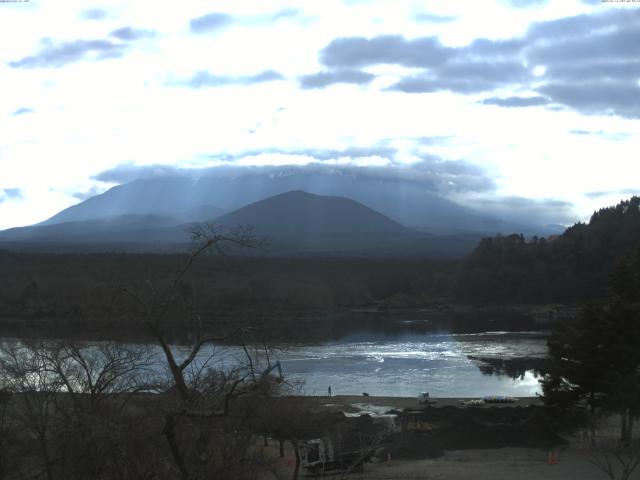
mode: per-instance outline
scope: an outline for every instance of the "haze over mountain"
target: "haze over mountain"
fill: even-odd
[[[70,243],[76,244],[83,243],[162,243],[187,241],[186,233],[171,237],[171,229],[183,223],[174,217],[154,215],[139,215],[127,214],[118,216],[79,221],[72,221],[47,225],[41,224],[28,227],[19,227],[0,231],[0,241],[5,242]],[[161,232],[165,234],[158,235]]]
[[[216,209],[233,210],[274,195],[296,190],[300,190],[319,195],[347,197],[375,210],[405,226],[427,232],[441,234],[464,233],[468,232],[490,234],[514,232],[543,235],[560,232],[561,228],[528,224],[525,219],[517,223],[504,221],[499,218],[462,206],[427,189],[420,183],[407,178],[380,177],[370,174],[361,174],[358,169],[334,168],[303,169],[295,167],[238,169],[198,175],[175,174],[137,180],[114,187],[106,192],[64,210],[42,223],[46,225],[131,214],[138,215],[169,215],[188,221],[213,219],[220,213]],[[211,205],[211,214],[186,219],[183,214],[203,205]]]
[[[256,235],[268,239],[268,249],[256,253],[274,255],[335,254],[364,255],[424,255],[436,257],[458,257],[470,252],[480,239],[479,235],[436,236],[408,228],[372,209],[348,198],[316,195],[298,190],[272,196],[213,219],[214,223],[228,229],[240,226],[252,226]],[[0,232],[0,245],[11,247],[68,251],[69,248],[91,250],[183,250],[190,239],[189,230],[193,223],[179,223],[176,218],[168,216],[128,214],[97,219],[47,224],[10,229]]]

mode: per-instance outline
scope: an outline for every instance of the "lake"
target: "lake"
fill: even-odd
[[[411,315],[377,315],[337,320],[332,328],[332,335],[320,341],[277,345],[270,359],[280,359],[285,378],[293,385],[296,393],[308,395],[326,395],[329,385],[333,394],[360,395],[364,392],[382,396],[414,396],[421,392],[429,392],[432,397],[477,397],[488,395],[533,396],[541,391],[534,369],[536,363],[545,358],[547,351],[544,333],[539,331],[508,331],[512,329],[534,327],[508,318],[491,318],[481,321],[478,316],[462,321],[443,317],[427,318],[419,311]],[[215,366],[229,369],[244,360],[244,352],[241,346],[217,345],[203,348],[198,358],[200,364],[215,351]],[[164,370],[163,355],[159,347],[153,347],[157,362],[156,371]],[[182,357],[188,354],[187,346],[174,346],[177,356]],[[79,342],[87,348],[100,342]]]
[[[516,368],[515,379],[505,373],[504,366],[522,359],[543,359],[547,350],[544,337],[538,332],[478,332],[465,334],[411,334],[393,336],[360,334],[346,337],[340,340],[311,345],[282,346],[274,355],[281,361],[284,376],[293,383],[300,382],[299,393],[309,395],[326,395],[330,385],[334,394],[362,395],[363,391],[373,395],[390,396],[414,396],[423,391],[429,392],[431,396],[450,397],[477,397],[487,395],[533,396],[541,391],[533,370],[526,367]],[[221,365],[231,366],[244,355],[240,347],[218,346],[216,355],[221,359]],[[184,347],[177,347],[185,353]]]

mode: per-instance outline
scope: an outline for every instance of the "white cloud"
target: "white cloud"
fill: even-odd
[[[34,2],[0,5],[0,91],[11,93],[0,97],[0,188],[21,188],[24,197],[0,204],[0,228],[37,222],[78,201],[73,192],[91,192],[91,176],[120,164],[195,166],[216,153],[252,150],[340,149],[389,143],[399,148],[395,161],[412,164],[425,154],[482,165],[497,181],[497,194],[515,197],[556,198],[574,203],[584,217],[603,199],[585,196],[586,192],[626,190],[631,178],[640,178],[640,168],[633,154],[640,149],[638,120],[606,116],[585,116],[566,107],[502,108],[480,102],[491,97],[513,103],[535,95],[529,86],[507,81],[489,95],[440,92],[412,95],[384,90],[405,77],[424,73],[411,67],[387,65],[363,66],[361,74],[332,71],[318,80],[346,79],[355,83],[339,83],[324,89],[302,89],[298,79],[324,71],[318,53],[337,38],[394,35],[410,40],[427,36],[437,38],[444,48],[462,47],[479,38],[506,40],[523,36],[532,23],[619,7],[592,7],[578,0],[545,3],[533,8],[513,8],[502,1],[437,3],[427,12],[417,11],[415,2],[404,0],[296,2],[274,1],[183,3],[117,0],[97,7],[88,15],[85,1],[71,0],[63,2]],[[50,38],[53,46],[105,47],[103,43],[72,43],[109,40],[123,56],[94,62],[95,49],[73,56],[73,61],[50,68],[46,62],[27,69],[9,63],[42,54],[42,38]],[[192,89],[169,87],[171,81],[190,79],[199,71],[236,81],[213,88]],[[190,29],[192,20],[217,12],[229,16],[222,28],[194,34]],[[291,163],[291,156],[257,155],[243,162]],[[626,137],[574,135],[571,130],[626,132]],[[271,82],[254,82],[264,72],[278,72],[284,79]],[[541,83],[553,69],[543,70],[543,65],[528,65]],[[447,141],[420,146],[420,137],[448,137]],[[449,21],[429,22],[415,20],[420,13]],[[382,165],[386,159],[373,156],[358,162]]]

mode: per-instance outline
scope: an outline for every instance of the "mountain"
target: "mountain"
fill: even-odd
[[[301,191],[291,191],[258,201],[216,218],[215,224],[231,229],[239,225],[253,227],[257,236],[268,238],[268,250],[255,253],[275,255],[377,255],[423,255],[439,257],[458,257],[470,252],[481,238],[471,235],[435,236],[410,229],[372,209],[348,198],[316,195]],[[116,217],[16,228],[0,232],[0,244],[11,247],[60,251],[77,250],[183,250],[189,241],[189,229],[192,223],[178,223],[175,217],[151,215],[122,215]]]
[[[80,243],[84,242],[95,243],[132,242],[149,243],[149,232],[166,231],[183,223],[175,217],[155,215],[128,215],[118,216],[81,221],[75,221],[45,225],[41,224],[27,227],[19,227],[0,231],[0,241],[7,242],[47,242]],[[165,243],[168,239],[164,236],[159,241]]]
[[[172,215],[184,223],[189,222],[199,222],[212,220],[228,212],[228,210],[216,207],[212,205],[199,205],[184,211],[175,213]]]
[[[545,235],[562,231],[535,225],[510,223],[476,210],[461,206],[428,190],[422,185],[409,179],[378,177],[339,168],[316,168],[283,167],[265,169],[253,168],[229,170],[195,176],[177,174],[138,180],[111,188],[106,192],[64,210],[42,223],[44,225],[132,214],[137,215],[167,215],[180,218],[183,213],[203,205],[211,205],[228,212],[275,195],[291,191],[300,190],[319,195],[346,197],[361,203],[406,226],[426,232],[441,234],[462,233],[479,233],[491,235],[497,233],[519,233]],[[184,219],[184,221],[202,221],[209,217]]]
[[[415,237],[416,233],[385,216],[349,198],[316,195],[301,191],[291,191],[256,202],[217,218],[215,223],[226,226],[241,225],[252,225],[258,233],[280,237],[303,237],[319,235],[326,236],[355,235],[411,235]]]
[[[319,196],[300,191],[293,191],[271,197],[251,204],[215,219],[216,224],[231,228],[239,225],[252,226],[258,235],[272,237],[280,246],[284,240],[290,244],[310,244],[326,246],[330,244],[334,248],[344,247],[346,237],[358,245],[379,245],[400,236],[415,238],[419,234],[367,207],[347,198]],[[19,242],[126,243],[151,244],[185,243],[189,241],[188,229],[193,222],[183,222],[172,216],[126,214],[118,216],[16,228],[0,231],[0,241]],[[188,212],[194,217],[218,213],[205,206]]]

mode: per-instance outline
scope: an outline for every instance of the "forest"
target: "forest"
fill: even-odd
[[[609,277],[620,259],[640,242],[640,197],[635,196],[614,206],[601,209],[594,213],[588,223],[578,223],[568,228],[562,235],[548,238],[527,238],[517,234],[483,239],[475,250],[462,262],[454,284],[455,298],[473,301],[498,302],[541,302],[580,303],[588,299],[602,298],[607,294]]]

